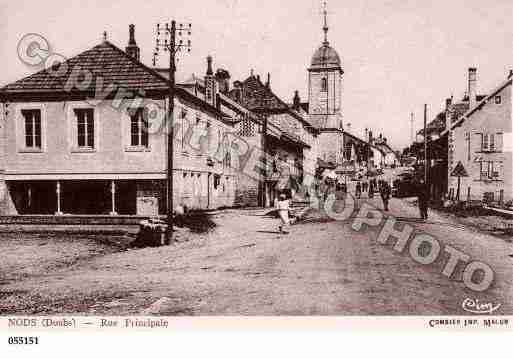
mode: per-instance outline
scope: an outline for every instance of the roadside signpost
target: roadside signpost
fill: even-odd
[[[461,181],[461,177],[468,177],[468,174],[461,161],[459,161],[454,169],[451,174],[452,177],[458,177],[458,182],[457,189],[456,200],[460,201],[460,191]]]

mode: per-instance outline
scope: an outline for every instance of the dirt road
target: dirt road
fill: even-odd
[[[55,266],[0,285],[0,309],[1,313],[124,315],[147,313],[165,315],[364,315],[368,314],[395,315],[465,314],[461,303],[467,298],[502,304],[496,314],[511,314],[513,261],[509,256],[513,251],[511,243],[445,223],[435,216],[427,223],[415,223],[416,210],[395,199],[391,203],[392,212],[419,231],[428,232],[446,244],[450,243],[472,256],[490,264],[496,272],[496,280],[492,288],[485,293],[477,294],[465,288],[460,279],[451,280],[441,275],[442,263],[425,266],[416,263],[406,254],[399,254],[376,241],[378,228],[356,231],[351,228],[352,221],[320,223],[303,223],[292,226],[290,235],[275,234],[277,220],[263,216],[264,210],[225,210],[213,217],[219,226],[211,233],[198,236],[191,241],[165,247],[107,253],[78,260],[66,266]],[[374,198],[373,203],[379,206],[378,200]],[[160,300],[158,307],[151,305]]]

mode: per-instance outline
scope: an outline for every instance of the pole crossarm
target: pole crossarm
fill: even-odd
[[[192,48],[192,43],[190,39],[180,39],[185,36],[189,37],[192,33],[192,24],[180,24],[177,26],[175,21],[171,21],[171,26],[167,23],[163,24],[157,23],[156,28],[156,44],[153,56],[153,66],[156,66],[157,61],[160,54],[160,50],[174,54],[177,52],[185,51],[190,52]],[[180,38],[177,42],[177,36]]]

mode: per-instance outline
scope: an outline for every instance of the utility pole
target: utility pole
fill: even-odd
[[[428,179],[428,163],[427,142],[427,133],[426,129],[427,125],[427,104],[425,104],[424,107],[424,128],[423,132],[424,136],[424,182],[427,187],[428,185],[427,181]]]
[[[170,244],[173,240],[173,153],[174,131],[174,108],[175,86],[176,60],[176,53],[183,49],[190,53],[191,47],[191,42],[189,39],[185,44],[182,39],[177,43],[176,39],[177,33],[181,37],[184,33],[190,37],[192,24],[185,25],[180,24],[178,29],[174,20],[171,23],[171,28],[167,22],[164,28],[157,24],[156,33],[157,31],[156,46],[153,58],[153,65],[155,66],[157,57],[161,48],[166,52],[169,51],[169,96],[167,123],[167,184],[166,188],[167,206],[167,221],[166,244]],[[164,38],[164,42],[160,39],[161,33]]]
[[[415,113],[411,112],[410,117],[410,124],[411,130],[410,141],[413,145],[414,139],[414,114]]]
[[[264,155],[264,167],[265,169],[262,175],[262,184],[261,182],[262,190],[261,194],[262,198],[262,207],[265,208],[267,195],[266,194],[266,181],[265,183],[266,178],[269,174],[269,167],[267,163],[267,143],[266,139],[267,133],[268,117],[265,113],[261,118],[262,124],[262,136],[261,141],[262,151]]]

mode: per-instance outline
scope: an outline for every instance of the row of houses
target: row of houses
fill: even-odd
[[[150,68],[141,62],[140,51],[135,39],[135,27],[130,24],[128,46],[123,50],[107,40],[67,60],[3,87],[0,91],[1,116],[0,139],[0,214],[88,214],[153,216],[167,213],[167,197],[172,194],[174,206],[192,209],[207,209],[237,206],[271,206],[278,192],[288,191],[294,199],[303,200],[314,194],[320,160],[340,169],[348,162],[354,166],[370,159],[360,153],[377,151],[373,157],[377,164],[385,163],[386,150],[369,140],[362,140],[343,130],[340,114],[340,99],[334,100],[326,113],[307,110],[313,99],[340,96],[340,84],[336,85],[337,92],[328,96],[327,87],[322,87],[322,70],[341,77],[343,73],[337,53],[326,52],[327,41],[314,55],[309,72],[312,76],[309,103],[301,103],[297,90],[291,104],[282,100],[272,91],[270,73],[264,83],[252,70],[247,79],[232,81],[229,71],[219,68],[214,72],[212,57],[207,57],[205,75],[200,77],[193,75],[187,80],[175,85],[172,128],[166,118],[169,108],[169,88],[168,69]],[[168,133],[173,130],[173,192],[167,193],[166,181]]]
[[[466,92],[462,99],[456,101],[453,97],[446,99],[445,109],[428,124],[426,134],[428,141],[428,159],[430,159],[430,180],[435,197],[446,195],[452,198],[463,200],[492,202],[503,205],[513,200],[513,159],[512,154],[513,140],[512,136],[513,116],[512,84],[513,72],[509,73],[506,78],[487,94],[477,94],[477,68],[469,68]],[[424,135],[422,130],[419,134]]]

